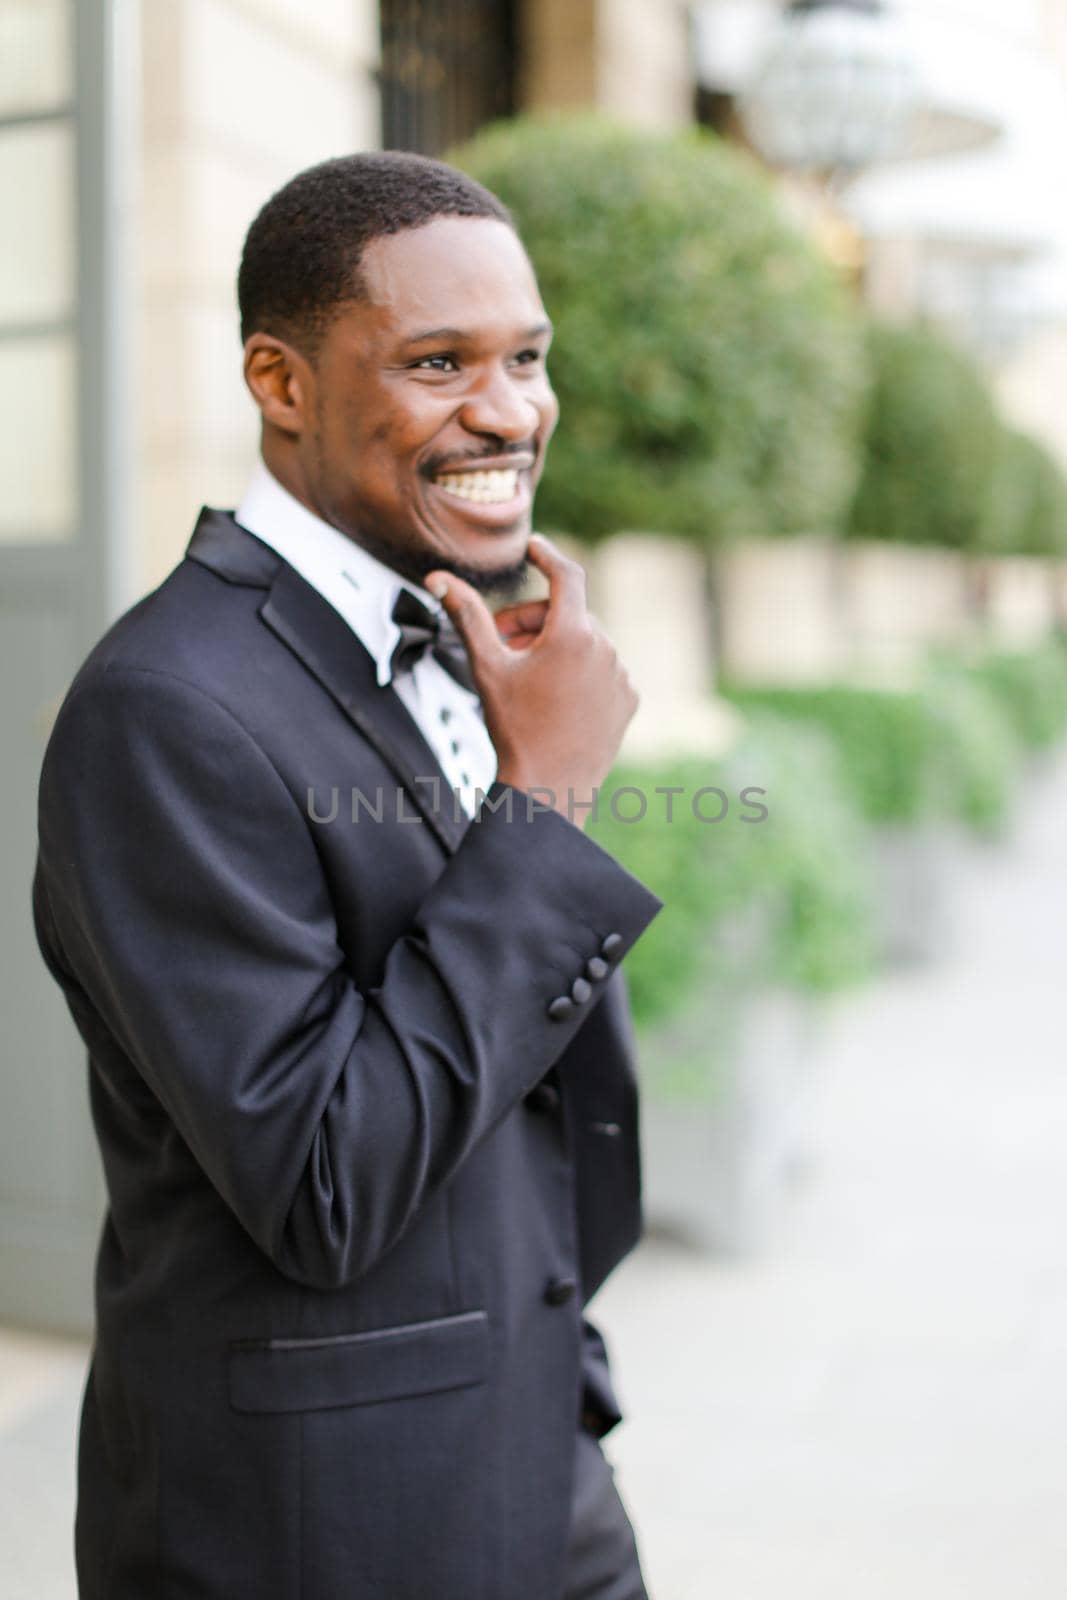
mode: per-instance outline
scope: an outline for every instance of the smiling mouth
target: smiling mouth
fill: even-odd
[[[514,500],[518,492],[519,469],[493,469],[483,471],[443,473],[433,477],[434,484],[457,499],[480,504],[505,504]]]

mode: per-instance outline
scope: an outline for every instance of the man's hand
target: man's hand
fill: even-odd
[[[501,608],[494,613],[493,621],[499,635],[512,650],[526,649],[542,631],[547,615],[549,602],[546,598]]]
[[[549,578],[549,599],[510,608],[495,619],[479,593],[446,571],[428,574],[424,586],[438,596],[465,644],[490,735],[498,754],[498,781],[525,791],[552,790],[556,811],[584,822],[593,793],[611,768],[625,730],[637,707],[638,697],[613,647],[586,609],[584,570],[541,535],[532,535],[527,556]]]

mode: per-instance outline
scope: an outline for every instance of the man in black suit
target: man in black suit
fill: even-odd
[[[34,908],[40,946],[89,1049],[91,1104],[110,1195],[96,1270],[97,1337],[81,1415],[76,1551],[82,1600],[551,1600],[644,1595],[633,1535],[597,1439],[619,1420],[603,1341],[582,1308],[640,1234],[639,1174],[631,1031],[619,962],[661,904],[582,831],[637,701],[622,666],[585,607],[582,570],[530,531],[531,499],[557,412],[544,364],[550,331],[531,268],[504,207],[461,173],[415,157],[382,153],[333,161],[297,177],[266,205],[248,233],[239,280],[246,381],[262,414],[262,464],[237,514],[204,511],[182,564],[108,632],[79,672],[58,717],[43,766]],[[489,612],[481,591],[514,583],[528,559],[549,578],[549,599]]]

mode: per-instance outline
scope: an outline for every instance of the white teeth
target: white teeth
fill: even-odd
[[[435,484],[458,498],[478,503],[507,503],[516,496],[518,484],[518,473],[516,469],[497,470],[442,474],[434,479]]]

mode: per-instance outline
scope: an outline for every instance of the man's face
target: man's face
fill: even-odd
[[[372,242],[361,259],[367,299],[345,309],[330,325],[315,363],[311,416],[297,446],[303,483],[317,513],[416,581],[435,568],[454,570],[486,587],[521,568],[531,527],[532,498],[559,409],[545,369],[550,330],[531,265],[513,230],[494,219],[446,217]]]

